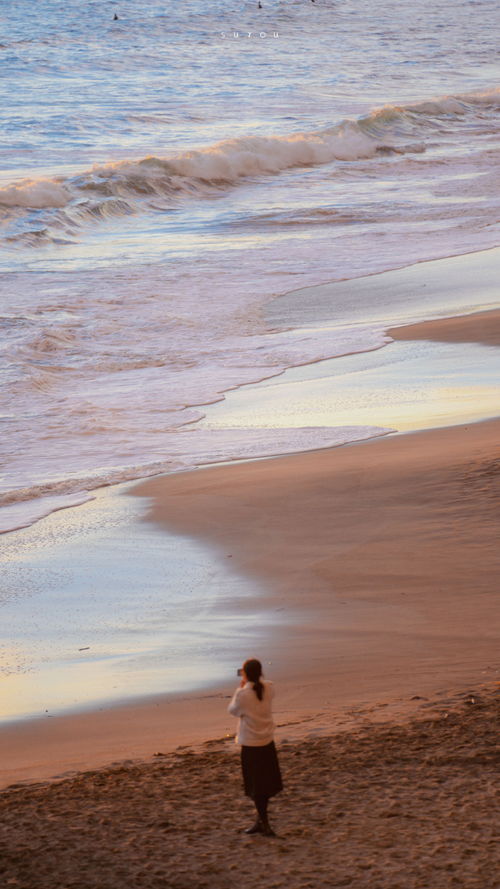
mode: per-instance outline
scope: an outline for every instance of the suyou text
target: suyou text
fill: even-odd
[[[239,31],[227,32],[221,31],[220,35],[222,39],[241,38],[262,38],[262,39],[271,37],[272,38],[279,38],[279,32],[265,32]]]

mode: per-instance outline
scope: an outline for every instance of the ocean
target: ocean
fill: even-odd
[[[328,319],[290,320],[271,311],[284,295],[298,293],[307,304],[309,287],[350,281],[429,260],[485,250],[500,244],[500,71],[498,61],[500,10],[495,0],[379,0],[263,0],[256,2],[101,0],[4,0],[0,13],[0,165],[1,531],[21,529],[58,509],[88,501],[99,487],[214,462],[318,448],[387,433],[383,412],[351,421],[345,395],[341,423],[334,410],[298,424],[287,410],[288,422],[207,422],[211,407],[230,393],[312,363],[385,352],[388,325],[454,313],[453,295],[433,301],[417,291],[395,307],[362,286],[329,303]],[[484,295],[468,298],[467,311],[485,307]]]

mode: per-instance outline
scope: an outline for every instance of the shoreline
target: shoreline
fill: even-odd
[[[440,311],[450,311],[450,317],[457,318],[496,313],[499,309],[475,310],[470,314],[470,300],[464,301],[463,293],[474,285],[469,279],[472,271],[479,291],[488,305],[493,295],[497,303],[497,295],[490,281],[496,280],[495,256],[500,256],[500,245],[416,261],[409,264],[337,281],[329,281],[277,294],[261,307],[269,330],[293,327],[305,330],[311,326],[307,311],[294,318],[294,303],[307,292],[318,319],[314,325],[331,324],[330,292],[345,293],[340,299],[344,314],[347,304],[351,305],[352,288],[379,292],[392,289],[393,294],[406,288],[419,292],[419,299],[423,299],[420,316],[434,315],[436,307],[423,297],[422,287],[437,292]],[[155,476],[147,475],[134,478],[129,477],[102,482],[81,492],[66,494],[48,494],[42,498],[43,505],[37,500],[32,516],[14,520],[12,527],[0,527],[0,536],[28,528],[59,510],[67,510],[77,505],[73,501],[48,507],[46,499],[61,500],[66,497],[70,501],[81,496],[83,504],[103,488],[136,483]],[[368,321],[388,336],[392,330],[397,331],[393,338],[398,340],[419,339],[438,340],[433,336],[420,336],[416,330],[419,325],[433,325],[449,318],[411,321],[393,328],[391,320],[381,321],[377,313]],[[385,348],[390,342],[360,351],[349,352],[333,358],[315,358],[304,364],[286,364],[278,374],[273,373],[253,383],[242,382],[235,387],[236,392],[275,379],[290,370],[311,366],[327,360],[333,361],[352,356],[360,356]],[[212,400],[186,407],[195,411],[219,403],[234,390],[231,386]],[[388,317],[392,314],[395,320],[401,317],[401,311],[389,300]],[[460,298],[454,303],[449,300],[449,290],[462,291]],[[267,452],[257,457],[248,454],[234,459],[264,459],[271,454]],[[23,507],[24,500],[5,504],[5,509]],[[443,341],[482,343],[486,341],[451,338]],[[415,337],[406,336],[402,331],[415,327]],[[329,309],[325,315],[324,297],[326,293]],[[185,425],[190,426],[196,421],[188,420]],[[214,465],[209,461],[198,465]],[[176,455],[172,454],[171,459],[175,461]],[[345,318],[340,327],[346,325]],[[360,324],[359,318],[353,323]]]
[[[491,512],[494,505],[482,487],[496,482],[496,473],[486,474],[500,431],[500,419],[463,427],[403,434],[328,450],[182,473],[144,482],[134,488],[134,495],[156,500],[153,522],[166,521],[159,513],[168,508],[168,528],[202,537],[222,559],[231,554],[232,569],[266,581],[257,605],[278,617],[272,650],[252,652],[261,658],[279,690],[277,709],[278,735],[295,738],[328,733],[352,717],[353,711],[403,718],[414,706],[413,697],[449,696],[499,678],[498,637],[494,631],[497,607],[492,568],[496,530]],[[125,760],[148,759],[156,752],[170,752],[183,745],[198,745],[233,734],[234,726],[225,709],[235,684],[231,680],[204,693],[154,697],[145,701],[39,721],[30,720],[0,729],[0,781],[3,787],[21,781],[38,781]],[[353,484],[373,506],[382,490],[391,514],[382,539],[374,540],[373,529],[342,510],[336,528],[344,534],[335,541],[335,559],[332,565],[329,543],[315,538],[314,517],[318,512],[318,498],[326,505],[332,472],[342,483],[337,495],[348,499]],[[292,512],[285,496],[303,480],[312,485],[313,501],[305,494],[303,521],[309,535],[286,524]],[[284,537],[270,555],[261,549],[278,517],[267,510],[272,501],[284,510]],[[434,523],[426,531],[417,515],[404,521],[409,494],[405,478],[409,478],[418,511],[427,506]],[[467,552],[481,566],[472,602],[468,596]],[[447,535],[435,523],[445,517],[452,546],[444,561],[442,549]],[[333,604],[324,593],[334,578],[343,585]],[[408,570],[423,571],[428,593],[408,578]],[[366,488],[367,455],[377,480],[373,491]],[[377,565],[361,569],[363,561],[378,553]],[[396,561],[387,547],[406,545]],[[468,521],[462,521],[464,509],[471,509],[472,541]],[[466,503],[457,489],[457,485],[469,487]],[[401,579],[406,574],[404,595],[396,588]],[[378,529],[385,504],[377,504]],[[435,577],[436,557],[442,568]],[[307,577],[307,601],[302,592]],[[175,521],[170,506],[176,501]],[[452,458],[455,471],[447,471]],[[264,510],[267,526],[261,528]]]
[[[284,546],[286,552],[279,564],[262,567],[252,554],[263,542],[259,516],[276,499],[282,504],[289,490],[318,463],[322,468],[316,474],[316,495],[324,498],[323,477],[328,480],[334,467],[358,460],[356,488],[359,492],[368,478],[363,453],[380,465],[381,497],[402,498],[394,482],[395,470],[403,475],[410,456],[416,474],[411,495],[418,504],[424,488],[432,502],[432,489],[423,482],[431,467],[443,491],[457,480],[443,473],[453,452],[461,462],[463,478],[477,485],[481,507],[485,486],[496,481],[495,452],[500,420],[491,420],[434,430],[390,435],[338,447],[254,461],[236,462],[134,482],[132,496],[156,498],[158,510],[165,510],[165,494],[192,497],[187,510],[168,515],[167,526],[210,544],[224,561],[230,555],[232,569],[243,576],[254,577],[267,588],[257,604],[276,616],[277,625],[273,629],[277,647],[285,651],[290,638],[296,643],[297,663],[305,664],[313,654],[308,678],[295,685],[300,670],[290,678],[287,660],[274,657],[268,673],[280,683],[286,719],[321,732],[339,709],[391,701],[396,710],[410,693],[437,693],[443,685],[454,689],[484,681],[485,669],[497,670],[491,640],[480,640],[485,661],[482,665],[470,660],[465,666],[454,659],[446,676],[439,674],[439,658],[420,673],[417,691],[411,670],[404,681],[398,675],[398,688],[392,688],[394,664],[387,664],[373,684],[371,677],[380,657],[376,652],[373,663],[365,663],[366,678],[357,675],[358,687],[345,694],[336,689],[332,707],[332,693],[320,681],[327,662],[331,668],[333,659],[319,655],[327,634],[324,600],[311,601],[312,620],[296,590],[285,603],[275,592],[289,571],[290,553],[297,557],[297,545],[314,527],[306,522]],[[209,734],[218,737],[228,729],[222,700],[231,694],[233,685],[218,684],[208,693],[142,696],[135,703],[119,703],[42,721],[27,719],[0,728],[0,758],[11,765],[0,774],[0,782],[44,779],[68,770],[92,768],[122,758],[151,756],[151,747],[173,749],[183,743],[203,743]],[[368,638],[375,628],[386,645],[391,643],[384,627],[393,626],[404,634],[416,616],[406,604],[386,597],[378,602],[366,587],[367,577],[347,609],[340,599],[337,612],[340,649],[336,652],[334,666],[347,681],[353,666],[345,661],[351,651],[364,651],[363,633],[359,634],[360,618]],[[235,493],[227,493],[239,475],[241,484],[253,487],[258,510],[252,514],[254,542],[248,538],[247,515],[234,515],[233,532],[240,522],[240,542],[227,538],[227,507]],[[500,341],[499,310],[460,317],[460,341],[478,341],[477,322],[486,327],[496,346]],[[457,335],[457,317],[403,327],[401,335],[429,337],[429,323],[440,338]],[[312,563],[313,593],[333,577],[323,541],[323,557]],[[222,500],[224,510],[208,530],[198,519],[205,511],[208,497]],[[200,731],[196,714],[191,713],[195,700],[202,709],[204,728]],[[354,516],[353,536],[347,547],[355,547],[360,524]],[[465,523],[463,514],[454,515],[452,505],[449,515],[458,528]],[[435,496],[433,528],[444,505]],[[436,628],[445,620],[446,603],[438,610]],[[158,514],[152,516],[155,527],[160,528],[166,517]],[[419,645],[418,632],[410,643],[414,657]],[[142,722],[151,729],[148,743],[144,742]],[[485,523],[476,502],[474,521]],[[349,491],[340,487],[338,497],[349,497]],[[490,630],[495,621],[486,619],[484,626]],[[401,651],[409,664],[412,652]],[[416,561],[410,554],[406,569]],[[345,577],[353,570],[345,567]]]

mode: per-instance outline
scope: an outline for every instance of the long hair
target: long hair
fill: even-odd
[[[260,702],[262,700],[264,691],[264,684],[260,681],[262,674],[262,666],[259,660],[255,659],[248,659],[243,666],[247,679],[251,682],[253,682],[253,688]]]

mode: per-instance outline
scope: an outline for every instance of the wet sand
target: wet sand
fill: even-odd
[[[208,542],[236,573],[254,577],[262,591],[254,606],[273,628],[273,647],[240,654],[261,656],[269,676],[279,684],[278,722],[292,724],[297,738],[309,729],[326,733],[343,725],[348,708],[389,705],[395,715],[406,713],[412,696],[462,688],[496,678],[500,669],[498,619],[498,510],[500,421],[493,421],[389,437],[340,448],[160,477],[138,485],[133,492],[150,500],[152,521]],[[148,757],[155,749],[174,750],[179,745],[228,736],[234,727],[225,713],[225,699],[232,691],[232,676],[226,684],[193,695],[159,696],[121,707],[15,724],[0,730],[0,781],[3,786],[17,780],[33,780],[103,765],[127,757]],[[489,313],[481,319],[491,329]]]
[[[286,699],[302,713],[311,708],[331,708],[349,696],[356,701],[432,691],[455,682],[458,686],[498,668],[497,583],[499,564],[498,546],[499,420],[391,437],[342,448],[150,480],[138,490],[152,499],[152,517],[175,531],[195,533],[215,546],[220,557],[230,557],[235,568],[264,582],[267,609],[279,614],[284,626],[275,636],[273,650],[264,661],[272,660],[272,674],[284,686]]]
[[[391,328],[388,332],[392,338],[400,340],[412,340],[421,339],[442,342],[465,343],[474,342],[490,346],[498,346],[500,342],[500,309],[491,311],[474,313],[469,315],[447,318],[399,327]]]
[[[498,657],[498,520],[500,419],[398,435],[322,451],[151,479],[133,491],[151,499],[150,519],[175,532],[194,534],[214,546],[221,558],[230,558],[235,570],[262,581],[266,607],[282,621],[282,629],[275,634],[273,652],[258,652],[281,684],[284,701],[302,717],[320,709],[327,713],[346,703],[398,698],[478,681],[500,668]],[[500,343],[500,312],[483,312],[404,328],[404,336],[435,336],[445,342],[458,334],[462,341]]]

